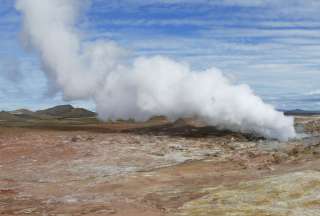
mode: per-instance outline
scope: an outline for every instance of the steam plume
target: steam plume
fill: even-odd
[[[197,116],[211,125],[221,128],[226,128],[237,131],[257,133],[268,138],[276,138],[282,140],[286,140],[295,136],[292,118],[286,117],[271,106],[265,103],[246,85],[233,85],[216,67],[203,71],[192,71],[189,65],[162,56],[144,57],[133,59],[133,63],[128,64],[126,51],[113,42],[107,41],[98,41],[92,42],[84,41],[75,27],[75,23],[81,9],[81,1],[75,0],[17,0],[16,7],[23,15],[23,35],[27,46],[33,48],[41,58],[43,65],[49,79],[54,82],[68,100],[79,99],[93,99],[96,104],[96,108],[100,118],[105,120],[120,118],[124,119],[133,118],[137,120],[145,120],[154,115],[166,115],[172,120],[185,116]]]

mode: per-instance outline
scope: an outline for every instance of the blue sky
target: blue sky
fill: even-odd
[[[88,40],[114,40],[131,51],[136,55],[165,55],[183,61],[188,61],[196,70],[212,66],[220,68],[226,75],[236,82],[249,84],[263,99],[281,109],[292,109],[296,108],[313,109],[320,109],[320,1],[315,0],[149,0],[92,0],[90,6],[79,23],[79,27]],[[14,0],[0,0],[0,109],[14,109],[23,107],[34,109],[46,107],[57,104],[68,103],[62,101],[61,95],[48,95],[46,78],[41,70],[40,61],[33,55],[23,50],[20,45],[19,35],[20,27],[20,15],[14,10]],[[75,105],[84,106],[95,109],[90,101],[76,101]]]

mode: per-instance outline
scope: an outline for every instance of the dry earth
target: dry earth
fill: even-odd
[[[209,128],[197,126],[190,126],[191,122],[179,122],[168,126],[165,121],[146,125],[121,123],[99,126],[93,125],[77,128],[56,125],[52,128],[10,127],[0,126],[0,215],[110,215],[117,216],[208,215],[250,215],[254,216],[279,215],[320,215],[320,139],[317,135],[320,131],[319,117],[296,117],[297,129],[309,132],[307,137],[283,143],[276,141],[265,140],[230,132],[218,132]]]

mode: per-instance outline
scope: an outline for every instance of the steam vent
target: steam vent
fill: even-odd
[[[311,0],[98,0],[0,0],[0,216],[320,216],[320,57],[320,1]]]

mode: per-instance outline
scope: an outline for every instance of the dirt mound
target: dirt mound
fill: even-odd
[[[163,122],[168,122],[168,121],[167,117],[163,116],[155,116],[151,117],[148,121],[149,122],[157,122],[155,123],[160,122],[160,123]]]
[[[247,134],[238,132],[234,132],[229,130],[224,130],[211,126],[196,126],[186,119],[178,119],[176,122],[170,123],[153,126],[124,130],[124,132],[131,132],[139,134],[146,134],[160,136],[184,137],[189,138],[193,138],[216,137],[222,137],[227,139],[240,141],[257,140],[264,139],[264,138],[257,136],[253,134]]]

